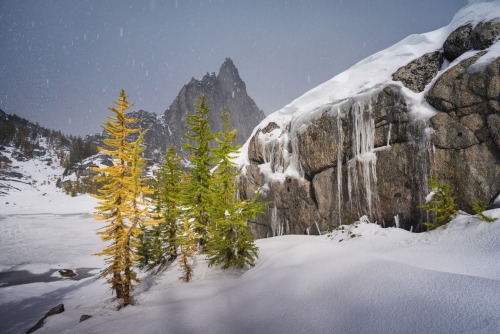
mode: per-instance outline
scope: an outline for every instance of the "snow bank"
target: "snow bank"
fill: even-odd
[[[69,309],[63,314],[50,318],[40,333],[107,333],[117,331],[125,333],[334,333],[494,333],[500,326],[497,310],[500,306],[500,271],[497,264],[500,259],[500,223],[487,223],[478,221],[472,216],[459,216],[444,229],[418,234],[394,228],[382,229],[378,225],[363,223],[351,227],[356,236],[339,242],[341,235],[325,236],[285,236],[259,240],[260,258],[256,266],[248,271],[231,271],[227,273],[217,268],[206,269],[206,261],[201,256],[196,259],[195,273],[199,273],[192,283],[180,283],[178,269],[175,264],[156,277],[147,279],[147,287],[138,288],[137,305],[118,311],[112,310],[110,302],[102,301],[92,306],[84,300],[77,308]],[[80,288],[67,301],[76,304],[75,300],[101,286],[98,281]],[[77,320],[83,312],[95,315],[90,319],[77,325]],[[486,214],[500,218],[500,210],[493,210]]]

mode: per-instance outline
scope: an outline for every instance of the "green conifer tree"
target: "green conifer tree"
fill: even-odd
[[[455,215],[458,211],[456,203],[456,197],[452,195],[451,190],[447,185],[439,184],[437,178],[433,177],[429,179],[429,187],[434,194],[431,200],[427,203],[418,207],[428,210],[433,221],[424,223],[428,230],[433,230],[449,222]]]
[[[177,247],[175,243],[175,239],[177,235],[179,220],[183,212],[181,211],[182,201],[182,183],[184,176],[182,169],[181,158],[178,154],[174,146],[170,146],[165,155],[164,163],[161,167],[162,193],[161,197],[163,202],[162,224],[165,231],[165,239],[164,244],[166,247],[165,256],[168,261],[173,261],[177,256]]]
[[[175,242],[178,230],[179,220],[182,214],[181,206],[183,174],[180,155],[179,157],[174,146],[170,146],[164,156],[164,161],[160,167],[155,185],[154,201],[156,202],[156,208],[155,212],[158,224],[146,231],[146,237],[143,238],[144,243],[143,247],[149,247],[149,252],[142,251],[148,255],[148,260],[145,264],[151,267],[174,260],[177,256],[177,246]]]
[[[183,226],[178,232],[176,243],[179,247],[179,268],[183,273],[180,278],[186,282],[190,281],[193,273],[192,260],[197,247],[197,243],[196,240],[198,237],[196,232],[194,226],[187,217],[184,217]]]
[[[237,195],[236,181],[239,174],[233,162],[239,147],[233,144],[236,134],[236,130],[230,130],[227,109],[221,116],[223,123],[223,129],[216,139],[218,146],[214,150],[214,156],[218,164],[213,174],[212,181],[213,204],[211,214],[214,224],[210,225],[207,246],[207,253],[210,260],[209,265],[220,264],[223,268],[234,267],[253,266],[258,255],[258,249],[254,242],[253,237],[248,230],[247,221],[253,218],[262,211],[266,203],[257,202],[257,195],[250,201],[241,201]]]
[[[184,203],[189,209],[190,218],[194,218],[194,222],[197,231],[200,235],[200,244],[205,244],[210,221],[210,212],[213,201],[210,190],[211,176],[211,169],[214,165],[214,159],[210,145],[214,139],[214,135],[211,130],[209,115],[210,111],[206,103],[205,97],[203,95],[196,104],[194,113],[188,115],[188,133],[184,134],[188,141],[183,147],[189,154],[188,159],[191,164],[184,189]]]
[[[472,208],[478,219],[479,219],[486,222],[493,222],[497,220],[486,215],[485,216],[484,211],[486,211],[488,206],[486,202],[480,199],[476,199],[478,200],[475,200]]]

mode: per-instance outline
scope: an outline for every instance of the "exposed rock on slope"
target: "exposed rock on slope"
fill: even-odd
[[[439,70],[443,62],[443,54],[439,51],[428,53],[404,66],[394,73],[393,78],[396,81],[401,81],[408,88],[415,92],[422,92],[425,88],[435,76]]]
[[[241,179],[241,196],[248,197],[260,190],[262,199],[271,203],[267,212],[253,225],[255,233],[261,237],[292,233],[317,233],[343,223],[348,223],[366,214],[373,221],[388,226],[398,225],[407,228],[421,228],[427,216],[418,206],[426,201],[428,176],[434,176],[451,187],[458,197],[459,207],[469,211],[475,199],[481,199],[487,202],[500,190],[500,50],[498,22],[500,7],[498,2],[471,4],[460,11],[449,26],[427,34],[411,36],[392,47],[362,61],[349,70],[307,93],[281,110],[269,116],[255,129],[252,137],[244,147],[241,163],[245,169]],[[443,48],[445,57],[449,62],[443,62]]]
[[[184,139],[182,133],[187,131],[187,115],[195,110],[194,106],[200,97],[204,95],[210,110],[211,123],[212,131],[218,131],[222,130],[222,124],[220,116],[224,109],[227,108],[230,120],[230,126],[238,130],[236,143],[243,144],[250,136],[254,128],[264,117],[264,112],[258,108],[254,101],[248,95],[246,89],[246,85],[240,77],[237,69],[231,59],[227,58],[222,65],[217,75],[208,73],[200,80],[193,79],[186,85],[181,90],[178,95],[170,106],[161,117],[162,122],[167,129],[168,137],[168,141],[180,147]]]

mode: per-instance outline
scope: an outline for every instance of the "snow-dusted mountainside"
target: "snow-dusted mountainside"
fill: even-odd
[[[82,176],[88,175],[88,167],[106,161],[105,157],[98,155],[93,159],[96,163],[86,160],[73,166],[75,163],[95,153],[97,149],[92,143],[81,138],[63,134],[59,131],[50,130],[15,115],[9,115],[0,110],[0,200],[4,200],[2,196],[10,194],[20,194],[20,203],[27,189],[34,189],[42,195],[47,193],[58,192],[57,188],[62,188],[69,194],[85,193],[89,191],[89,185],[84,185]],[[72,166],[70,171],[62,166]],[[5,205],[15,205],[10,202]],[[85,181],[91,181],[90,177]]]
[[[2,147],[1,153],[4,158],[8,159],[9,163],[0,169],[1,176],[0,183],[0,188],[2,192],[0,196],[0,202],[2,207],[0,215],[4,215],[12,213],[21,213],[25,212],[28,214],[35,213],[54,212],[55,208],[58,213],[70,212],[74,214],[74,208],[67,204],[76,202],[62,189],[55,185],[63,179],[64,168],[60,164],[60,151],[52,148],[48,148],[43,139],[41,139],[39,153],[31,158],[20,158],[20,154],[19,150],[12,146]]]
[[[449,185],[459,198],[459,206],[468,211],[476,198],[488,202],[500,189],[500,75],[500,3],[496,1],[471,3],[457,13],[449,25],[433,32],[410,36],[391,47],[369,57],[270,115],[255,128],[252,136],[243,147],[239,162],[244,169],[241,193],[250,198],[255,191],[261,191],[262,199],[271,202],[268,213],[254,225],[256,234],[263,237],[284,233],[316,233],[368,214],[371,221],[387,226],[394,226],[396,218],[405,228],[420,228],[426,213],[417,207],[422,204],[427,193],[427,178],[432,175]]]

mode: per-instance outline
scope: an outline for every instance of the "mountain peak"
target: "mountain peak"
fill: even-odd
[[[248,95],[246,91],[246,85],[239,75],[238,71],[231,58],[226,58],[222,64],[218,74],[207,72],[201,80],[192,79],[191,82],[183,87],[173,102],[165,112],[163,116],[163,122],[168,128],[165,133],[168,133],[170,142],[180,148],[184,142],[184,138],[180,134],[187,131],[187,114],[194,112],[194,107],[200,97],[204,95],[211,114],[210,121],[211,128],[215,132],[222,130],[222,123],[220,119],[220,115],[226,107],[230,115],[230,127],[238,130],[237,133],[236,143],[240,144],[245,142],[250,136],[254,128],[265,116],[263,112]],[[164,149],[165,143],[163,143],[162,150]]]
[[[230,57],[226,58],[221,66],[220,71],[220,72],[224,70],[236,70],[237,72],[236,65],[235,67],[234,63]]]
[[[234,90],[239,91],[246,92],[246,86],[239,74],[238,70],[231,59],[232,58],[226,58],[223,64],[221,66],[217,78],[223,90],[226,92],[232,93]]]

